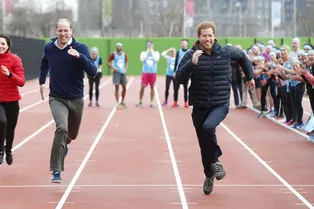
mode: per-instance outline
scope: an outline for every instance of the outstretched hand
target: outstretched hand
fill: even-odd
[[[72,48],[72,47],[71,45],[69,51],[68,49],[68,54],[69,54],[77,58],[79,58],[80,55],[78,51]]]

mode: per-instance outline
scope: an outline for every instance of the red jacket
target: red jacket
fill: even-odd
[[[20,95],[18,87],[20,87],[24,86],[25,82],[24,74],[24,70],[21,59],[16,55],[12,54],[9,50],[8,52],[4,54],[0,54],[0,102],[6,102],[17,101],[21,99],[21,95]],[[2,65],[6,67],[8,69],[12,76],[10,78],[2,72],[2,68],[1,67]]]

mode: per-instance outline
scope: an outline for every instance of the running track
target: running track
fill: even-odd
[[[53,134],[55,130],[47,100],[40,101],[37,80],[28,82],[21,93],[25,93],[21,102],[21,110],[14,146],[14,161],[12,167],[5,164],[0,166],[0,186],[1,208],[9,209],[58,208],[94,209],[110,208],[191,209],[211,208],[224,209],[236,208],[249,209],[281,208],[286,209],[313,208],[314,192],[313,145],[303,137],[266,119],[258,119],[255,112],[248,110],[237,110],[231,106],[229,115],[217,130],[218,138],[224,154],[221,160],[227,172],[226,178],[216,183],[213,193],[207,197],[202,191],[203,176],[199,150],[190,115],[192,109],[161,107],[164,96],[164,77],[158,77],[157,95],[154,108],[147,107],[149,94],[146,89],[144,107],[135,108],[140,84],[140,77],[129,77],[126,109],[115,109],[113,87],[109,77],[103,77],[101,83],[100,108],[88,107],[86,102],[80,134],[78,140],[71,143],[66,161],[66,172],[62,174],[63,184],[50,184],[49,160]],[[178,98],[182,101],[183,94],[181,91]],[[305,111],[310,112],[309,106],[305,105]]]

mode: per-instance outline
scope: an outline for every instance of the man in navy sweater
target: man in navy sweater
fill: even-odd
[[[41,97],[44,99],[44,86],[48,72],[50,72],[50,84],[49,103],[52,114],[56,124],[56,129],[51,150],[50,169],[52,172],[52,183],[61,183],[61,171],[64,171],[64,159],[67,153],[67,145],[73,140],[77,138],[81,122],[84,104],[84,71],[90,76],[95,77],[97,72],[97,69],[91,57],[87,46],[76,41],[72,36],[72,31],[71,22],[66,19],[59,19],[57,23],[56,30],[57,38],[54,38],[49,42],[45,44],[41,61],[40,73],[39,80]]]

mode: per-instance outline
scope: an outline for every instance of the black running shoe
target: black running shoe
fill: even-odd
[[[2,164],[3,163],[4,151],[0,151],[0,164]]]
[[[213,191],[213,187],[215,175],[214,175],[211,177],[210,178],[206,177],[203,185],[203,190],[204,194],[208,195]]]
[[[13,162],[13,158],[12,153],[7,153],[6,156],[6,161],[8,165],[11,165]]]
[[[220,180],[224,178],[226,174],[225,169],[224,171],[222,164],[220,162],[216,162],[212,164],[213,171],[215,176],[217,180]]]

